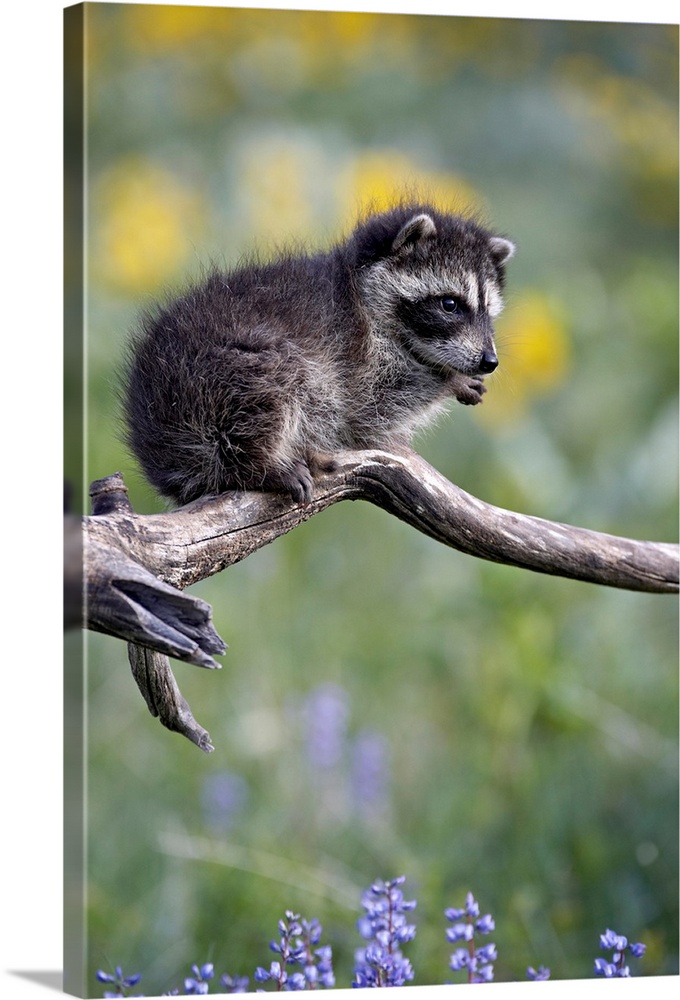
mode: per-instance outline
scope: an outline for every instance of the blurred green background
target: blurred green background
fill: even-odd
[[[469,889],[496,919],[497,980],[523,979],[526,965],[547,964],[555,978],[588,977],[606,926],[648,944],[641,975],[678,972],[677,600],[610,590],[486,564],[446,549],[366,504],[337,506],[194,591],[214,607],[216,626],[230,647],[218,674],[176,663],[179,685],[217,748],[209,757],[151,719],[130,675],[123,643],[91,633],[88,638],[89,730],[88,982],[97,996],[96,968],[142,971],[147,995],[180,985],[192,962],[214,961],[217,971],[250,975],[273,958],[267,946],[286,907],[320,919],[334,950],[338,987],[351,983],[360,891],[374,879],[407,874],[406,896],[418,898],[416,940],[406,947],[420,985],[451,981],[443,909],[461,905]],[[86,3],[87,159],[87,481],[122,469],[139,513],[163,509],[121,444],[115,375],[139,311],[216,260],[229,266],[254,247],[267,254],[291,239],[326,245],[347,231],[360,209],[415,187],[444,207],[476,210],[520,247],[509,269],[508,306],[497,325],[501,366],[481,409],[459,408],[416,444],[428,460],[461,487],[495,504],[616,534],[667,541],[677,539],[678,182],[677,27]]]

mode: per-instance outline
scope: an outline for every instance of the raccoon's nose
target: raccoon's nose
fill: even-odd
[[[498,358],[493,350],[485,350],[481,358],[479,365],[479,369],[480,373],[488,374],[494,371],[498,365]]]

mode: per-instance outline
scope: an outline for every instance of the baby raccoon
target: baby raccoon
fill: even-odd
[[[205,281],[143,319],[141,329],[130,345],[123,390],[128,442],[154,487],[179,504],[232,489],[281,490],[300,503],[312,499],[314,472],[328,465],[335,450],[406,445],[416,429],[430,422],[452,396],[466,404],[479,403],[486,388],[482,380],[498,366],[491,321],[501,310],[505,263],[514,253],[513,243],[470,220],[412,203],[366,218],[343,243],[326,252],[285,255],[271,263],[246,265],[229,273],[212,272]]]

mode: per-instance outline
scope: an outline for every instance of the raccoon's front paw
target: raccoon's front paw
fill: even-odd
[[[462,376],[454,383],[454,393],[457,400],[461,403],[467,405],[475,405],[481,402],[483,394],[487,391],[486,387],[481,380]]]
[[[308,503],[312,500],[314,489],[314,481],[307,463],[301,460],[294,460],[287,469],[281,472],[280,479],[282,489],[290,494],[293,500],[299,503]]]

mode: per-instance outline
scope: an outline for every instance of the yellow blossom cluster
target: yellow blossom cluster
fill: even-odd
[[[489,385],[489,391],[480,410],[480,418],[487,423],[496,424],[520,418],[534,398],[547,394],[559,386],[568,374],[570,362],[570,344],[566,317],[563,307],[538,290],[527,288],[515,295],[497,323],[497,337],[500,366]]]
[[[191,237],[204,213],[204,205],[197,191],[182,182],[168,170],[140,156],[122,157],[100,177],[91,195],[90,229],[91,233],[90,257],[93,274],[104,285],[133,296],[155,291],[161,285],[176,275],[187,262],[191,246]]]

